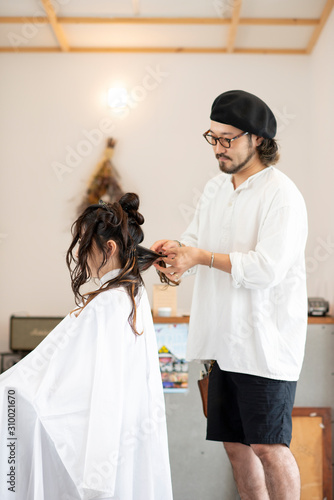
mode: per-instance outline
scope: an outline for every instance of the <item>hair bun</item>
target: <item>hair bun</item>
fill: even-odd
[[[142,225],[144,222],[144,217],[138,212],[139,204],[139,196],[134,193],[126,193],[120,198],[119,203],[124,211],[128,214],[129,222],[135,221],[138,225]]]

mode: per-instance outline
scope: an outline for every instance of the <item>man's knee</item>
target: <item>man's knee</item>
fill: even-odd
[[[228,442],[224,442],[223,444],[227,454],[232,464],[235,463],[241,462],[246,459],[245,458],[245,452],[247,455],[247,453],[250,449],[249,447],[240,443]]]
[[[265,462],[269,463],[273,461],[277,461],[281,457],[285,457],[291,454],[290,450],[283,444],[251,444],[251,448],[253,451],[259,458],[261,462]]]

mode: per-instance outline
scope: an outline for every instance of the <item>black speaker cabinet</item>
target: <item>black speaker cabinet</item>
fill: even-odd
[[[10,321],[10,349],[13,351],[31,351],[51,332],[63,318],[61,317],[27,317],[11,316]]]
[[[10,368],[18,362],[24,357],[24,353],[1,353],[0,356],[0,373],[4,372]]]

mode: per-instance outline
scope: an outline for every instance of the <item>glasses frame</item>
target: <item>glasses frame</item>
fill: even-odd
[[[219,142],[221,146],[227,149],[231,148],[231,143],[239,138],[240,138],[250,133],[248,132],[243,132],[230,139],[229,138],[221,137],[216,137],[210,134],[209,135],[210,130],[210,129],[204,133],[203,136],[210,145],[215,146],[217,145],[217,142]],[[212,139],[215,143],[211,144],[207,138],[207,137],[211,137]],[[225,143],[224,145],[222,142],[223,140]],[[225,144],[227,143],[228,145]]]

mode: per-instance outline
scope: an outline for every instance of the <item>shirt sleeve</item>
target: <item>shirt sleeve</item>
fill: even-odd
[[[193,218],[191,222],[188,226],[186,230],[182,235],[179,241],[184,245],[198,248],[198,240],[199,218],[199,214],[201,199],[197,205],[195,213]],[[198,266],[196,265],[184,272],[182,276],[183,278],[192,275],[196,274]]]
[[[283,280],[300,255],[304,253],[307,236],[307,219],[305,207],[300,207],[286,206],[269,213],[260,229],[257,243],[254,250],[245,253],[236,251],[230,253],[230,258],[232,266],[231,272],[233,280],[233,285],[237,288],[241,286],[251,289],[261,289],[273,287]]]
[[[180,239],[181,243],[187,246],[198,247],[198,226],[199,224],[197,210],[192,221],[189,225],[186,230],[182,235]]]

